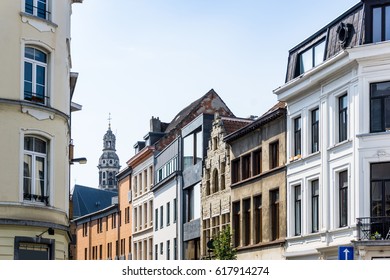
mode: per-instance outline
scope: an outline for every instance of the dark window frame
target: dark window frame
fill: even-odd
[[[262,233],[262,225],[263,221],[262,216],[262,196],[261,194],[253,197],[253,223],[254,221],[253,230],[253,239],[255,244],[261,243],[263,238]]]
[[[386,81],[382,82],[370,83],[370,133],[382,132],[387,131],[390,127],[390,81]],[[383,90],[383,93],[379,93],[379,90],[376,89],[376,86],[382,84],[389,84],[388,90]],[[373,103],[376,101],[379,101],[380,109],[374,107]],[[380,127],[373,127],[379,124],[375,125],[375,121],[378,121],[378,118],[380,123]],[[386,105],[386,104],[388,104],[388,109]],[[388,111],[388,117],[386,111]],[[388,120],[385,120],[387,116]]]
[[[367,0],[365,3],[365,10],[366,14],[365,16],[366,20],[365,29],[366,36],[365,37],[365,44],[373,43],[382,41],[385,41],[386,27],[386,7],[389,7],[390,5],[389,3],[384,3],[380,1],[372,1],[370,4]],[[374,22],[374,9],[376,9],[377,8],[381,8],[381,39],[380,41],[376,41],[374,42],[374,27],[375,29]]]
[[[293,119],[294,127],[294,156],[298,156],[302,154],[302,120],[301,116],[299,116]]]
[[[345,170],[338,173],[338,178],[339,198],[339,227],[344,227],[348,225],[348,170]]]
[[[244,155],[241,158],[241,179],[244,180],[245,180],[251,177],[251,153]]]
[[[324,37],[319,40],[303,50],[299,52],[297,56],[296,63],[295,73],[294,77],[297,77],[315,67],[322,63],[325,59],[326,55],[326,47],[327,49],[326,42],[326,37]],[[303,69],[302,64],[303,64],[303,60],[302,59],[304,54],[309,53],[307,52],[311,52],[311,67],[307,69]],[[323,49],[324,47],[322,60],[320,62],[316,62],[316,53],[317,47],[318,47],[322,44],[324,44]]]
[[[298,236],[302,234],[302,200],[301,185],[298,185],[294,186],[294,232],[295,236]]]
[[[262,173],[262,150],[260,147],[260,149],[253,151],[252,160],[252,168],[253,176],[254,176],[258,175]]]
[[[279,189],[274,189],[270,191],[270,218],[271,232],[271,236],[270,236],[272,241],[275,240],[279,239],[280,235],[280,206]]]
[[[319,231],[319,201],[319,181],[320,180],[316,179],[311,181],[311,214],[312,226],[311,224],[312,232],[314,233]]]
[[[231,170],[231,174],[232,182],[233,184],[239,182],[241,179],[241,159],[239,158],[235,158],[237,159],[232,160],[231,165],[232,166]]]
[[[347,93],[338,97],[338,130],[339,132],[338,137],[338,141],[339,143],[347,140],[348,138],[348,95]],[[344,102],[345,100],[345,107],[343,106]]]
[[[279,140],[277,140],[269,144],[269,154],[270,152],[269,159],[269,169],[273,169],[279,166]]]
[[[311,111],[311,152],[314,153],[319,151],[319,108],[316,108]]]

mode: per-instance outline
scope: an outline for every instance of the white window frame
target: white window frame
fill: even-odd
[[[51,163],[54,161],[52,150],[53,151],[54,136],[39,130],[29,129],[21,129],[20,134],[20,159],[19,184],[19,199],[21,202],[38,204],[43,205],[52,205],[53,201],[54,194],[53,183],[53,167]],[[24,154],[25,156],[24,141],[25,137],[32,137],[40,139],[46,141],[46,153],[45,162],[46,166],[44,195],[49,197],[46,204],[44,202],[24,199]],[[34,191],[32,186],[31,193]],[[28,153],[32,153],[29,150]]]
[[[26,81],[25,72],[25,64],[27,63],[32,65],[32,79],[31,81],[32,83],[31,102],[35,102],[32,100],[37,97],[37,68],[40,67],[44,68],[45,74],[44,81],[45,85],[44,83],[43,101],[41,102],[36,101],[36,103],[41,103],[46,105],[47,103],[47,99],[48,73],[48,67],[49,53],[45,50],[34,45],[26,45],[24,48],[23,59],[24,57],[23,68],[23,99],[26,100],[24,82]],[[25,54],[26,50],[26,48],[29,48],[43,52],[46,56],[46,63],[31,58],[27,58]]]
[[[32,13],[27,11],[26,7],[27,1],[28,0],[24,0],[23,2],[22,0],[22,9],[25,13],[40,19],[45,20],[50,20],[51,18],[50,7],[51,1],[49,0],[32,0],[33,4],[32,11],[33,9]],[[45,2],[46,7],[45,12],[45,16],[43,17],[39,16],[38,13],[38,4],[41,2]]]

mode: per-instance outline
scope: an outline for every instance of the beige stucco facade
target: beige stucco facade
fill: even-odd
[[[0,165],[3,175],[0,180],[0,259],[14,259],[23,258],[21,250],[28,250],[32,248],[48,251],[49,258],[60,259],[68,259],[69,229],[69,158],[71,99],[73,92],[71,87],[70,30],[71,0],[49,1],[46,10],[46,20],[26,11],[25,1],[6,0],[0,2],[0,16],[3,28],[0,45],[2,66],[0,70],[0,129],[3,135],[0,150],[2,157]],[[26,76],[26,63],[25,52],[26,48],[33,48],[46,54],[46,61],[44,65],[44,92],[42,97],[36,98],[33,90],[32,96],[26,97],[25,81],[30,79]],[[25,146],[26,137],[42,140],[45,144],[45,151],[38,154]],[[26,150],[39,160],[26,162]],[[33,70],[33,83],[39,83],[39,75]],[[28,189],[26,181],[35,186],[35,193],[33,188]],[[48,228],[55,229],[49,235]],[[36,61],[31,63],[35,68]]]
[[[237,259],[243,260],[268,259],[266,260],[283,259],[284,247],[286,232],[286,175],[285,166],[286,160],[285,153],[286,125],[284,104],[279,104],[249,125],[228,136],[226,141],[230,144],[231,194],[231,222],[233,234],[233,243],[237,250]]]

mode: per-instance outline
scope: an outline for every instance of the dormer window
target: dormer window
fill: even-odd
[[[303,52],[298,55],[298,59],[297,63],[296,74],[295,76],[298,76],[313,68],[318,65],[324,61],[325,45],[325,39],[324,39],[319,42],[308,49],[304,50]]]
[[[387,6],[375,7],[372,10],[372,42],[374,43],[383,41],[390,40],[390,5]]]

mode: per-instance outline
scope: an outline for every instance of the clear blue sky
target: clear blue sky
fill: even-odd
[[[289,50],[359,2],[359,0],[306,0],[284,1],[242,0],[86,0],[81,4],[73,4],[72,27],[72,71],[80,73],[73,100],[83,106],[83,110],[72,115],[72,136],[75,146],[75,157],[88,157],[87,165],[72,165],[71,187],[76,183],[92,187],[98,187],[98,159],[102,153],[103,135],[107,132],[109,112],[112,118],[111,127],[117,138],[116,149],[123,168],[134,154],[133,145],[147,134],[151,116],[158,117],[165,122],[170,122],[180,110],[213,88],[221,97],[236,116],[261,115],[278,101],[272,91],[284,83]]]

